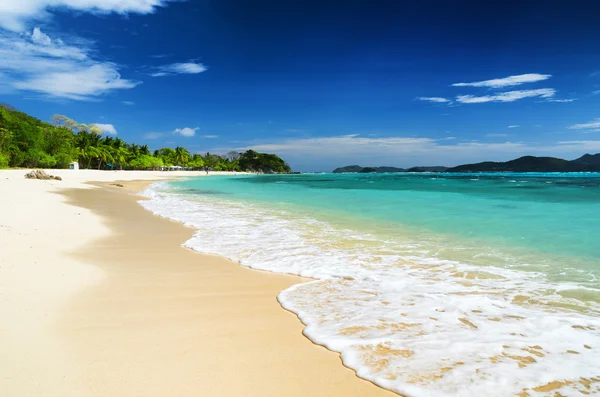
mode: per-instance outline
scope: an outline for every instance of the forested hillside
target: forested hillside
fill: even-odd
[[[157,149],[152,152],[147,145],[128,143],[117,137],[104,136],[99,128],[93,125],[80,124],[66,116],[58,115],[53,116],[52,124],[44,122],[14,109],[7,105],[1,105],[0,110],[0,168],[14,167],[43,168],[66,168],[72,161],[78,161],[81,168],[108,169],[131,169],[142,170],[159,169],[166,166],[179,166],[194,169],[209,169],[219,171],[249,171],[271,173],[287,173],[292,170],[278,155],[261,153],[250,150],[243,153],[231,152],[224,156],[209,153],[203,154],[192,154],[183,147]]]

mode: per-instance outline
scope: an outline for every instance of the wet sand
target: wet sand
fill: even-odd
[[[64,336],[69,357],[77,364],[80,389],[72,395],[183,396],[373,396],[396,395],[357,377],[353,371],[343,366],[338,354],[316,345],[302,335],[303,326],[295,315],[282,309],[275,298],[278,292],[304,279],[297,277],[250,270],[218,256],[202,255],[180,247],[195,231],[180,224],[155,216],[141,207],[133,194],[149,182],[122,182],[124,189],[104,184],[101,189],[71,189],[62,191],[70,204],[90,210],[101,218],[110,231],[108,235],[71,254],[75,260],[90,262],[106,272],[103,281],[78,293],[70,300],[58,324],[59,334]]]

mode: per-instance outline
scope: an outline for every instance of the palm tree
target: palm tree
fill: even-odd
[[[199,169],[205,166],[204,161],[201,155],[199,154],[195,154],[192,157],[191,161],[190,159],[190,166],[195,169]]]
[[[98,160],[98,169],[99,171],[101,167],[103,162],[107,164],[110,160],[111,164],[114,160],[112,151],[110,146],[106,145],[102,145],[97,148],[98,150],[97,156]]]
[[[191,157],[191,156],[188,150],[182,147],[177,147],[175,148],[174,159],[175,163],[181,166],[186,166],[189,161]]]
[[[124,147],[120,147],[118,148],[114,148],[113,151],[113,155],[114,161],[118,163],[119,164],[121,171],[123,168],[124,163],[126,166],[128,157],[130,157],[130,152]]]
[[[126,164],[130,154],[126,147],[127,144],[121,139],[117,137],[113,138],[110,138],[111,150],[113,161],[119,164],[121,170],[123,169],[123,165]]]
[[[79,156],[82,160],[87,161],[87,168],[90,169],[92,159],[100,157],[100,151],[99,146],[101,145],[100,140],[100,135],[94,132],[90,132],[86,129],[81,129],[77,135],[76,140],[76,146],[78,150]]]

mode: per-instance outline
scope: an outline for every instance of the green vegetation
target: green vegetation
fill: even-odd
[[[278,155],[261,153],[250,150],[243,153],[231,152],[224,156],[208,153],[204,155],[192,154],[183,147],[157,149],[152,153],[147,145],[129,144],[117,137],[103,136],[100,129],[93,125],[80,124],[66,116],[58,115],[53,116],[53,123],[49,124],[14,109],[7,105],[0,105],[0,168],[15,167],[40,168],[67,168],[71,162],[78,161],[81,168],[106,169],[156,170],[166,167],[180,166],[187,169],[225,171],[245,171],[271,173],[288,173],[292,170]]]

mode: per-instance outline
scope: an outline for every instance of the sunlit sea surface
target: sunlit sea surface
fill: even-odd
[[[341,353],[344,364],[356,370],[359,376],[408,396],[565,396],[600,395],[600,174],[506,174],[348,174],[248,175],[203,177],[153,185],[144,193],[151,199],[141,202],[148,210],[197,228],[197,233],[184,245],[197,251],[222,255],[253,268],[312,277],[315,281],[299,284],[279,293],[280,304],[299,315],[311,340]]]

